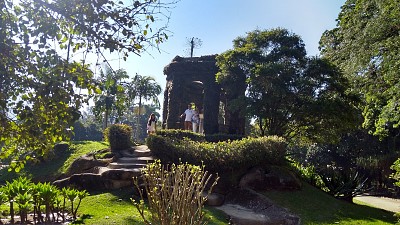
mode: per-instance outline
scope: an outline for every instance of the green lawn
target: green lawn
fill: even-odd
[[[282,206],[289,209],[294,213],[300,216],[302,220],[302,224],[342,224],[349,225],[360,224],[358,225],[367,224],[393,224],[397,221],[393,215],[394,213],[364,205],[360,205],[339,200],[336,199],[322,191],[305,183],[301,191],[270,191],[263,193],[270,199]]]
[[[10,181],[15,178],[19,176],[24,175],[28,177],[31,177],[33,181],[37,182],[39,181],[43,182],[52,181],[57,177],[63,173],[65,173],[73,161],[81,156],[91,152],[108,148],[108,144],[104,142],[86,141],[81,141],[77,142],[74,142],[67,151],[60,152],[56,155],[51,155],[43,160],[39,163],[28,163],[25,168],[24,167],[18,175],[14,172],[9,172],[5,169],[0,171],[0,183],[5,183],[5,181]]]
[[[137,210],[131,201],[133,189],[126,189],[118,191],[113,191],[105,193],[100,193],[92,194],[84,199],[78,213],[82,216],[77,220],[72,224],[84,224],[88,225],[92,224],[95,225],[119,224],[117,225],[130,224],[140,225],[144,224]],[[206,219],[208,220],[210,225],[224,225],[228,224],[226,216],[219,211],[212,208],[206,208]]]
[[[263,193],[269,198],[279,205],[288,209],[301,217],[302,224],[309,225],[314,224],[329,225],[327,224],[362,225],[367,225],[394,224],[396,220],[393,213],[367,206],[355,204],[335,199],[331,196],[305,183],[303,189],[299,191],[270,191]],[[134,189],[126,189],[121,191],[115,191],[104,193],[95,193],[83,200],[79,211],[81,218],[73,224],[145,224],[141,222],[141,218],[136,209],[130,200]],[[221,212],[211,207],[206,207],[205,211],[210,225],[219,225],[228,224],[227,217]]]

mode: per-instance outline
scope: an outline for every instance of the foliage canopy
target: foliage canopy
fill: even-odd
[[[230,106],[241,110],[246,109],[250,116],[255,118],[260,131],[260,135],[277,135],[287,137],[300,137],[317,141],[336,140],[340,133],[355,126],[355,109],[352,104],[353,99],[346,94],[347,81],[337,69],[327,61],[316,57],[307,58],[304,44],[300,37],[282,28],[268,30],[257,30],[250,32],[244,37],[239,37],[234,40],[234,48],[218,56],[217,63],[220,69],[217,78],[227,92],[236,92],[241,83],[245,83],[246,87],[242,92],[246,95],[246,99],[237,98],[230,102]]]
[[[154,21],[168,18],[168,7],[175,2],[163,3],[153,0],[138,0],[129,5],[122,1],[104,0],[95,1],[83,0],[57,0],[53,1],[41,0],[28,0],[20,1],[2,0],[0,4],[0,144],[1,151],[0,158],[13,158],[12,168],[19,170],[27,159],[44,154],[52,148],[56,142],[69,138],[66,131],[79,116],[79,109],[83,103],[87,101],[87,96],[80,94],[80,89],[87,89],[89,96],[96,89],[92,81],[93,74],[86,60],[88,55],[94,54],[106,61],[104,53],[107,49],[110,52],[118,51],[125,60],[130,53],[140,54],[149,46],[157,46],[168,38],[165,26],[155,27]],[[76,60],[77,55],[81,55],[81,61]]]
[[[348,0],[343,6],[337,20],[338,22],[337,27],[324,33],[321,38],[320,45],[322,56],[332,61],[342,69],[345,75],[354,82],[353,91],[360,94],[363,101],[360,107],[363,112],[364,122],[364,126],[376,135],[384,136],[397,129],[400,124],[400,108],[399,104],[400,88],[399,89],[400,81],[398,72],[400,68],[400,38],[399,34],[400,28],[398,21],[400,15],[400,11],[398,6],[399,2],[388,0],[377,1],[355,0]]]

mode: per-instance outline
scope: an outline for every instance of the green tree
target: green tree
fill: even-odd
[[[161,92],[161,86],[157,83],[153,77],[147,76],[143,76],[136,74],[128,85],[128,89],[127,91],[128,95],[131,100],[133,104],[137,98],[139,100],[138,105],[139,109],[140,109],[142,108],[143,101],[150,101],[157,105],[158,107],[160,104],[158,98],[158,96]],[[139,111],[139,115],[140,114],[140,110]]]
[[[164,3],[152,0],[138,0],[128,4],[123,1],[104,0],[98,1],[62,0],[49,1],[45,0],[29,0],[23,1],[1,0],[0,5],[0,140],[1,151],[0,158],[14,158],[11,168],[20,169],[25,161],[36,155],[42,155],[52,149],[55,143],[68,138],[66,130],[79,116],[79,109],[83,103],[87,101],[87,97],[74,90],[87,89],[92,95],[94,87],[92,83],[92,74],[86,61],[86,56],[92,53],[104,58],[104,51],[114,52],[118,51],[125,60],[129,53],[140,54],[144,51],[146,46],[156,46],[168,38],[164,25],[158,26],[154,23],[156,19],[161,20],[164,15],[169,15],[167,7],[174,2]],[[78,54],[82,56],[81,61],[77,59]]]
[[[260,135],[276,135],[294,138],[304,137],[308,139],[329,140],[337,139],[343,130],[353,127],[354,114],[348,112],[354,111],[345,92],[347,83],[338,71],[329,63],[316,57],[307,58],[304,44],[300,37],[284,29],[279,28],[265,31],[257,30],[248,33],[246,37],[240,37],[234,40],[234,49],[217,56],[217,63],[220,68],[217,78],[227,91],[238,89],[246,95],[246,99],[236,98],[232,103],[236,108],[247,109],[247,113],[254,117],[260,131]],[[247,88],[239,88],[244,81]]]
[[[115,111],[117,116],[115,122],[119,121],[126,107],[125,104],[126,100],[125,89],[125,84],[124,79],[130,78],[129,77],[125,70],[121,70],[113,71],[110,67],[106,67],[104,73],[103,69],[100,73],[100,77],[96,80],[101,91],[101,93],[94,96],[95,105],[93,109],[96,117],[103,119],[103,130],[108,126],[109,118],[110,114]],[[104,117],[102,116],[104,113]]]
[[[398,72],[400,69],[400,38],[399,34],[400,28],[398,20],[400,16],[399,1],[387,0],[377,1],[355,0],[348,0],[343,6],[337,20],[337,27],[324,33],[321,38],[320,45],[322,56],[330,60],[340,67],[348,78],[352,80],[354,85],[351,90],[360,95],[363,101],[360,107],[362,111],[364,119],[363,126],[376,135],[382,136],[393,135],[398,135],[400,120],[400,76]]]

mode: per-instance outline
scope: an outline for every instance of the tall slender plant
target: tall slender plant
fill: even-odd
[[[184,164],[167,166],[163,166],[160,161],[156,161],[145,168],[142,173],[142,177],[144,184],[144,190],[140,186],[137,178],[134,180],[141,197],[139,201],[131,200],[133,201],[143,220],[147,225],[154,224],[164,225],[177,224],[185,224],[198,225],[207,223],[204,219],[203,207],[206,200],[212,189],[216,184],[219,178],[217,177],[211,185],[206,195],[204,195],[207,184],[211,181],[212,175],[210,175],[201,167],[188,164]],[[146,192],[148,200],[148,204],[151,215],[147,218],[144,212],[145,207],[144,202],[144,191]]]

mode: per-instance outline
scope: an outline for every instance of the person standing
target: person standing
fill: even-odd
[[[152,113],[149,118],[147,124],[147,131],[148,135],[153,134],[156,132],[156,118],[154,113]]]
[[[203,134],[203,130],[204,116],[203,110],[201,109],[199,113],[199,133],[202,134]]]
[[[194,111],[192,109],[192,105],[190,104],[189,103],[187,108],[181,116],[182,117],[184,116],[185,117],[184,124],[184,129],[187,130],[191,130],[192,128],[192,118]]]
[[[197,133],[196,132],[198,131],[199,119],[199,114],[197,110],[197,109],[196,107],[193,111],[192,120],[192,126],[193,132]]]

